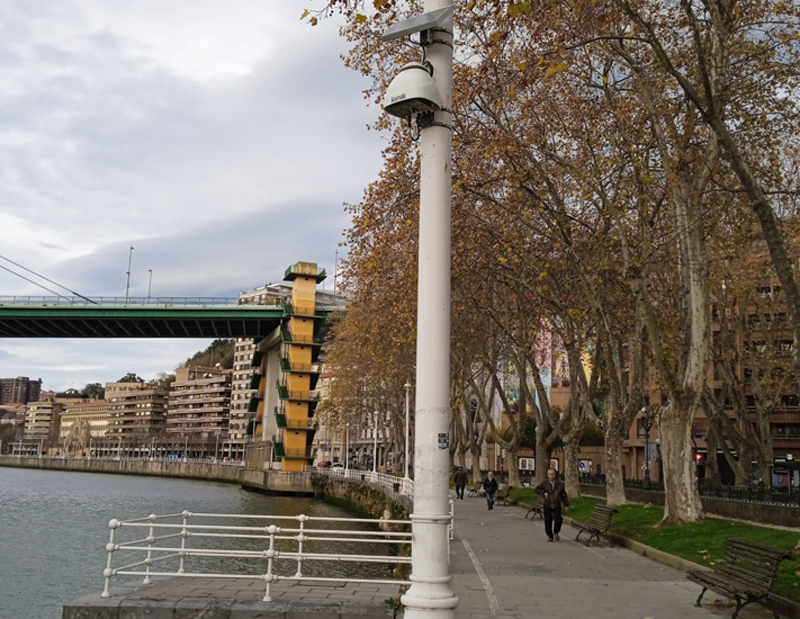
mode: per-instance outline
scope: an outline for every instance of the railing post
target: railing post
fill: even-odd
[[[266,530],[270,537],[269,548],[266,552],[267,560],[267,572],[263,577],[266,583],[265,595],[263,599],[264,602],[271,602],[271,584],[275,578],[273,574],[273,561],[277,554],[275,550],[275,534],[281,530],[275,525],[269,525]]]
[[[300,524],[300,532],[295,538],[298,542],[298,549],[297,570],[295,577],[298,578],[302,578],[303,549],[303,541],[305,540],[305,536],[303,532],[305,520],[308,520],[308,516],[302,514],[296,517]]]
[[[449,528],[449,540],[452,541],[454,540],[454,502],[451,498],[449,501],[450,511],[449,509],[451,518],[448,526]]]
[[[113,559],[113,554],[116,550],[115,541],[115,531],[120,525],[119,520],[113,519],[109,521],[110,536],[109,541],[106,547],[108,554],[107,561],[107,565],[104,571],[105,584],[101,597],[106,598],[110,597],[110,580],[114,574],[114,570],[112,569]]]
[[[178,573],[185,573],[185,558],[186,540],[189,536],[189,532],[186,528],[188,522],[188,518],[192,515],[189,511],[185,510],[182,514],[181,545],[180,554],[179,552],[180,560]]]
[[[148,517],[151,523],[148,536],[146,540],[148,547],[147,556],[145,562],[146,569],[143,584],[151,584],[150,574],[150,570],[152,563],[152,546],[155,542],[154,529],[152,525],[157,519],[156,514],[152,514]]]

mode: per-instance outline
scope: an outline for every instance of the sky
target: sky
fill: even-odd
[[[350,222],[342,204],[357,202],[379,171],[385,137],[366,128],[381,111],[363,99],[366,79],[343,66],[340,56],[348,50],[334,19],[313,27],[299,19],[305,6],[320,6],[320,2],[261,0],[4,0],[0,5],[0,228],[0,254],[85,296],[125,296],[130,257],[130,296],[178,296],[235,296],[241,291],[280,281],[287,266],[301,260],[315,262],[332,274],[337,246]],[[113,381],[132,371],[147,379],[174,366],[208,344],[207,340],[64,340],[0,339],[0,377],[26,376],[43,379],[43,389],[81,388],[88,383]],[[51,294],[0,268],[0,295],[47,295]],[[37,279],[2,258],[0,265]],[[64,295],[66,290],[38,281]]]

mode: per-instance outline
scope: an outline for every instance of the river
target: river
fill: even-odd
[[[348,517],[342,510],[310,498],[268,496],[241,490],[237,485],[175,479],[8,468],[0,467],[0,619],[60,619],[63,603],[89,593],[99,593],[103,586],[102,572],[106,561],[105,545],[108,541],[108,523],[111,518],[125,519],[180,512],[187,509],[193,512],[290,515],[305,514],[319,516]],[[328,568],[341,576],[341,565]],[[251,524],[244,520],[230,524]],[[323,565],[318,573],[326,573]]]

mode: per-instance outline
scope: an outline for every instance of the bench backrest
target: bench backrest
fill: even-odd
[[[501,489],[497,492],[497,496],[500,497],[507,497],[512,487],[510,486],[506,486],[506,487]]]
[[[610,506],[601,505],[594,505],[590,521],[590,525],[595,528],[604,532],[609,528],[613,515],[619,511]]]
[[[718,570],[720,574],[769,589],[775,580],[780,563],[785,559],[789,558],[789,551],[773,548],[749,541],[740,539],[730,539],[725,542],[721,564]]]

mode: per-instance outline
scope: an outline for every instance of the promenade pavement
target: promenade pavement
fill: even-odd
[[[484,497],[455,500],[455,539],[451,544],[451,585],[460,602],[456,612],[456,619],[533,619],[541,617],[560,619],[712,619],[716,617],[730,617],[732,610],[724,600],[720,607],[709,603],[718,598],[713,592],[706,592],[701,609],[693,605],[702,588],[687,580],[684,573],[622,548],[610,547],[607,542],[589,547],[581,541],[573,541],[578,531],[565,523],[559,542],[549,543],[545,534],[543,522],[538,518],[533,522],[524,518],[526,510],[515,506],[497,506],[489,512]],[[746,607],[739,615],[742,619],[772,616],[763,606],[753,604]]]

